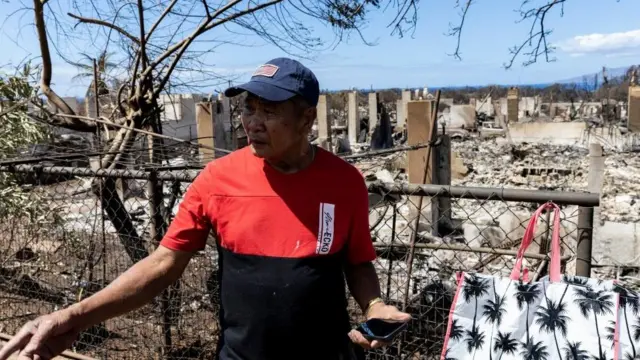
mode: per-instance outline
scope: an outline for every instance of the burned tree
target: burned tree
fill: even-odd
[[[353,32],[360,34],[359,27],[365,20],[367,13],[381,7],[380,1],[331,1],[327,0],[315,2],[274,0],[268,1],[248,1],[234,0],[218,6],[206,1],[183,4],[176,0],[155,2],[139,0],[135,2],[107,2],[103,4],[89,1],[73,0],[70,7],[78,10],[88,8],[91,14],[73,13],[61,14],[48,5],[51,1],[33,0],[33,9],[42,58],[41,91],[59,111],[41,119],[53,125],[82,132],[99,133],[105,146],[99,167],[109,170],[125,167],[120,160],[132,147],[141,130],[149,131],[149,157],[151,163],[159,164],[163,159],[161,138],[152,135],[162,133],[160,118],[161,107],[157,100],[162,92],[175,87],[195,87],[204,86],[196,81],[189,83],[181,79],[180,74],[186,71],[197,71],[205,78],[221,79],[206,67],[210,65],[201,59],[209,50],[203,52],[197,45],[200,40],[216,43],[216,39],[202,39],[209,33],[220,28],[234,27],[256,35],[288,52],[308,53],[323,44],[322,40],[313,37],[300,19],[328,24],[335,29],[336,37],[339,41]],[[106,35],[105,46],[120,49],[116,55],[124,60],[126,78],[117,90],[114,110],[109,114],[96,114],[97,118],[80,116],[50,87],[54,70],[51,58],[51,32],[47,19],[54,19],[56,27],[65,20],[74,22],[74,29],[81,27],[94,37],[99,34]],[[148,254],[144,241],[137,231],[117,191],[116,180],[95,178],[93,184],[95,196],[102,197],[103,210],[114,227],[132,262],[137,262]],[[415,9],[415,1],[403,1],[393,6],[397,14],[393,21],[394,31],[399,32],[413,25],[411,16]],[[164,216],[152,216],[153,227],[151,237],[158,242],[167,226]],[[161,196],[152,200],[158,208],[153,213],[163,214]],[[101,80],[97,96],[104,92],[104,84]],[[149,185],[157,191],[161,191],[161,183]],[[181,39],[175,39],[180,33],[188,34]],[[111,138],[107,137],[110,131],[116,134]]]

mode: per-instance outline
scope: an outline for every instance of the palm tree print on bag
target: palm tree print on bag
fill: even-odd
[[[637,317],[640,310],[640,300],[637,293],[628,290],[621,286],[615,286],[613,290],[619,295],[619,306],[623,313],[625,319],[626,325],[626,331],[629,341],[631,345],[632,353],[630,354],[626,354],[626,357],[630,359],[636,359],[638,356],[635,346],[634,342],[639,339],[632,337],[629,319],[628,316],[628,310],[630,310],[634,317]]]
[[[578,305],[583,316],[588,319],[590,313],[593,313],[598,338],[599,354],[598,360],[606,360],[606,354],[603,349],[598,326],[598,316],[602,316],[608,314],[613,314],[612,309],[614,306],[612,299],[612,295],[603,290],[594,291],[591,287],[588,286],[581,289],[579,288],[575,290],[577,298],[573,301]]]
[[[448,354],[451,349],[450,348],[446,350],[444,355],[444,359],[442,360],[456,360],[458,359],[449,356],[449,354]]]
[[[506,309],[504,305],[505,293],[502,297],[498,297],[496,290],[495,278],[493,280],[493,287],[494,299],[488,300],[487,304],[483,305],[483,316],[487,317],[486,321],[492,325],[491,335],[489,339],[493,339],[493,332],[496,326],[500,326],[502,319],[503,315],[506,313]],[[490,348],[489,355],[489,360],[493,359],[493,352]]]
[[[530,307],[537,299],[540,295],[540,290],[537,283],[535,284],[529,284],[520,282],[516,287],[516,297],[518,308],[522,311],[524,306],[526,305],[526,338],[528,342],[530,338],[529,327],[530,324],[529,319],[529,311]]]
[[[450,341],[451,340],[458,341],[462,338],[464,334],[464,330],[463,326],[459,324],[457,319],[453,319],[449,336]]]
[[[608,326],[605,328],[606,332],[606,339],[611,342],[611,348],[613,351],[615,344],[615,339],[616,321],[610,320],[609,319]]]
[[[565,356],[565,360],[589,360],[589,355],[587,351],[581,348],[581,342],[577,342],[573,343],[569,343],[563,348]]]
[[[563,300],[570,285],[567,284],[560,299],[557,303],[548,298],[546,294],[546,289],[543,284],[543,291],[545,295],[546,306],[541,306],[535,315],[537,316],[535,323],[539,325],[540,331],[551,333],[553,333],[555,343],[559,359],[561,360],[562,356],[556,331],[560,331],[563,337],[567,337],[567,324],[570,319],[567,313],[566,305]]]
[[[567,275],[563,275],[564,282],[565,282],[571,285],[580,286],[586,287],[588,283],[588,279],[586,278],[575,276]]]
[[[636,344],[640,339],[640,318],[636,317],[635,322],[636,320],[636,324],[632,325],[631,327],[633,330],[633,337],[631,341],[633,345],[634,341]],[[640,359],[640,354],[638,354],[634,357],[633,358],[632,354],[627,353],[625,357],[628,360],[636,360]]]
[[[542,341],[536,342],[532,337],[528,337],[526,342],[522,342],[522,349],[520,355],[522,360],[546,360],[550,354],[548,352],[546,347]]]
[[[459,324],[457,319],[453,319],[449,335],[449,344],[450,344],[454,341],[458,341],[462,339],[464,335],[464,328],[463,326]],[[456,360],[456,359],[449,357],[448,354],[451,349],[450,345],[449,347],[445,352],[445,359],[443,360]]]
[[[493,348],[494,351],[496,352],[500,351],[500,354],[497,360],[501,360],[504,354],[510,354],[508,355],[514,354],[517,350],[518,345],[518,341],[510,336],[513,334],[509,333],[503,333],[498,331]]]
[[[462,291],[465,302],[468,303],[475,300],[475,308],[472,327],[471,330],[467,330],[467,335],[466,340],[468,353],[473,354],[474,359],[477,350],[482,348],[484,342],[485,334],[480,331],[479,326],[477,326],[478,302],[478,298],[488,294],[489,285],[487,280],[479,277],[475,274],[472,274],[465,279],[465,283]]]

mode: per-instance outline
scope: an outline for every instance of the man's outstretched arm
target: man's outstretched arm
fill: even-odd
[[[37,318],[24,325],[12,339],[0,349],[0,360],[6,360],[12,354],[19,350],[18,360],[46,359],[55,357],[71,346],[81,331],[106,320],[131,311],[140,307],[149,302],[164,289],[180,278],[193,253],[173,250],[160,246],[152,254],[135,264],[102,290],[87,298],[64,309]]]
[[[72,321],[77,328],[84,329],[109,319],[132,311],[148,303],[165,289],[179,279],[194,253],[172,250],[160,245],[152,254],[135,264],[119,276],[105,288],[80,302],[72,305],[68,309],[72,317]]]
[[[0,360],[5,360],[16,351],[20,351],[19,360],[48,359],[58,355],[71,346],[81,331],[106,320],[134,310],[149,302],[163,290],[179,279],[195,251],[203,249],[211,226],[210,218],[205,210],[208,206],[203,200],[198,190],[210,181],[205,169],[195,180],[186,192],[178,211],[159,246],[153,253],[135,264],[102,290],[80,302],[58,311],[42,316],[25,324],[13,338],[0,349]]]

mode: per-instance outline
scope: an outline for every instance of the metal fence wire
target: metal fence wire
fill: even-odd
[[[0,334],[14,334],[26,321],[77,302],[101,289],[140,258],[152,251],[157,245],[153,224],[159,221],[170,222],[188,186],[199,170],[190,169],[162,171],[76,168],[72,167],[21,164],[0,167],[0,175],[11,176],[15,187],[8,189],[21,199],[18,207],[1,209],[0,224]],[[576,251],[581,230],[588,236],[588,220],[579,227],[579,215],[598,205],[598,194],[458,187],[407,184],[392,163],[402,160],[400,155],[390,154],[376,176],[366,175],[367,158],[358,160],[369,182],[371,232],[378,255],[376,263],[384,299],[413,314],[413,318],[407,331],[388,347],[367,352],[368,359],[439,359],[455,287],[455,272],[470,271],[507,275],[512,267],[515,253],[532,213],[542,202],[555,201],[562,209],[561,228],[563,271],[575,275],[579,260]],[[211,235],[207,247],[193,258],[179,282],[148,305],[134,312],[108,321],[85,331],[75,343],[72,350],[95,358],[112,359],[212,359],[218,335],[217,269],[215,240]],[[550,238],[549,217],[541,216],[533,246],[528,250],[526,264],[534,280],[546,274],[548,245]],[[363,316],[351,298],[350,307],[354,326]],[[161,198],[155,198],[152,184],[160,184]],[[417,209],[422,196],[422,209]]]

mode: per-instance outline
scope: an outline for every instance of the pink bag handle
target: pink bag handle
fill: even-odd
[[[551,249],[550,276],[550,282],[561,282],[560,265],[560,210],[558,206],[552,202],[548,202],[539,207],[532,216],[526,229],[517,255],[515,264],[510,277],[512,280],[519,281],[520,279],[520,274],[525,252],[532,242],[534,237],[536,224],[541,213],[546,209],[554,209],[554,218],[552,234]]]

